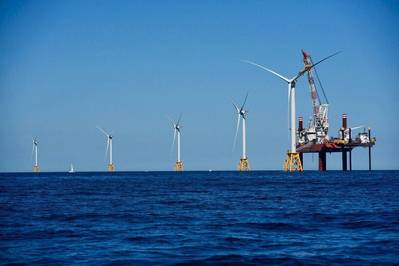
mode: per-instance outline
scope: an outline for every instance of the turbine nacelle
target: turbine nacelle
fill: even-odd
[[[241,110],[237,113],[244,119],[248,118],[247,117],[248,111],[246,110]]]
[[[179,132],[180,132],[181,126],[177,124],[174,124],[174,129]]]

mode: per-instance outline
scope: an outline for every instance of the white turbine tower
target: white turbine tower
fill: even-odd
[[[240,159],[240,161],[238,165],[238,170],[241,171],[246,171],[250,170],[249,161],[246,154],[246,121],[248,112],[244,108],[247,100],[248,94],[247,92],[244,102],[240,108],[233,102],[233,104],[237,112],[237,120],[236,131],[233,146],[234,147],[236,143],[239,128],[241,119],[242,119],[242,155]]]
[[[180,124],[181,119],[181,115],[180,115],[176,123],[174,122],[170,119],[171,122],[173,126],[174,134],[173,140],[172,147],[173,148],[175,141],[177,135],[177,160],[174,167],[175,171],[183,171],[184,168],[183,163],[181,160],[181,144],[180,140],[181,134],[181,128],[182,128]]]
[[[112,154],[113,156],[112,144],[113,138],[112,133],[107,133],[106,131],[99,127],[97,127],[98,130],[104,134],[107,138],[107,142],[106,151],[105,155],[107,156],[109,150],[109,163],[107,167],[108,171],[112,172],[113,171],[115,170],[115,167],[113,163],[113,159]]]
[[[32,156],[34,152],[35,156],[35,160],[33,168],[33,172],[40,172],[40,168],[38,162],[38,143],[39,143],[37,139],[37,137],[36,137],[32,139]]]
[[[290,124],[289,128],[290,132],[290,143],[291,141],[290,149],[287,153],[287,158],[284,163],[284,170],[289,171],[301,171],[303,170],[299,155],[296,151],[296,117],[295,94],[295,85],[297,80],[305,73],[320,63],[334,56],[341,52],[337,52],[319,61],[312,65],[307,65],[301,70],[295,76],[290,79],[285,77],[278,73],[261,65],[247,60],[242,61],[251,64],[269,72],[278,77],[284,81],[288,83],[288,98],[289,110]]]

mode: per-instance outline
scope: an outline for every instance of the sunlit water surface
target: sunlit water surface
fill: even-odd
[[[360,265],[375,264],[399,264],[399,171],[357,172],[308,172],[292,175],[281,172],[188,172],[177,174],[172,172],[94,173],[82,173],[0,174],[0,261],[5,264],[11,263],[56,265],[69,264],[89,264],[96,265],[119,264],[142,265],[215,265],[314,264]]]

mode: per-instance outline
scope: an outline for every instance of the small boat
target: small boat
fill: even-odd
[[[73,164],[70,165],[70,170],[67,172],[71,173],[75,173],[74,172]]]

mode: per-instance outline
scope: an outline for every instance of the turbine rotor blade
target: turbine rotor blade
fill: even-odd
[[[177,130],[178,129],[174,128],[174,132],[173,141],[172,143],[170,152],[172,153],[172,152],[174,148],[175,141],[177,132]]]
[[[312,68],[319,64],[320,63],[338,54],[342,52],[343,51],[340,51],[336,52],[332,54],[317,62],[313,64],[310,68]]]
[[[240,110],[237,105],[233,102],[232,101],[234,108],[235,106],[235,108],[238,114],[240,111]]]
[[[33,155],[35,147],[35,141],[36,140],[32,139],[32,148],[31,157],[33,157]]]
[[[107,143],[105,155],[105,160],[107,157],[107,156],[109,148],[110,142],[109,137],[107,140]]]
[[[167,118],[171,123],[174,129],[176,129],[178,125],[179,124],[177,124],[168,116],[166,116]]]
[[[180,113],[179,117],[176,124],[178,126],[179,125],[181,120],[182,114]]]
[[[97,129],[108,137],[109,135],[106,131],[101,128],[102,127],[97,126]]]
[[[292,78],[292,81],[295,81],[305,73],[313,68],[317,65],[326,60],[342,52],[343,51],[340,51],[336,52],[328,56],[317,62],[313,64],[309,67],[307,67],[301,70],[296,76]]]
[[[248,96],[249,93],[247,91],[245,99],[242,105],[240,110],[244,110],[243,109],[246,103]]]
[[[238,132],[240,124],[240,117],[241,119],[240,115],[241,117],[240,113],[238,113],[237,120],[236,130],[234,139],[233,144],[232,150],[236,149],[235,148],[238,134]]]
[[[290,80],[287,78],[276,72],[261,65],[253,62],[251,61],[245,60],[241,60],[241,61],[258,67],[271,73],[275,75],[281,79],[287,82],[288,83],[289,83],[293,80]]]
[[[288,128],[290,128],[290,114],[291,98],[291,86],[289,86],[288,89],[288,96],[287,109],[288,113],[287,111],[287,116]]]
[[[360,128],[365,128],[365,126],[363,125],[359,126],[353,127],[351,129],[352,131]]]
[[[165,116],[167,120],[169,120],[172,124],[173,126],[174,124],[174,123],[172,119],[168,116],[167,115]]]

